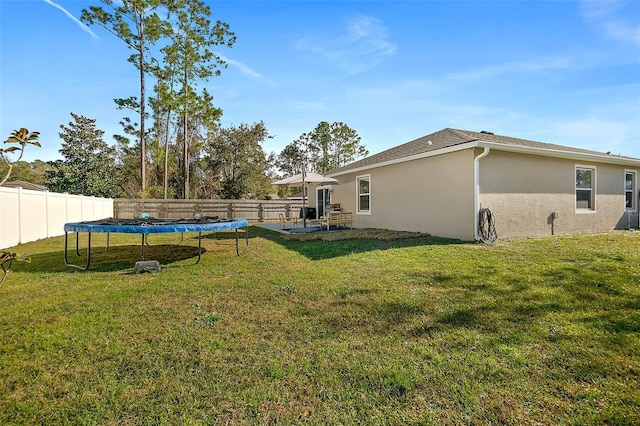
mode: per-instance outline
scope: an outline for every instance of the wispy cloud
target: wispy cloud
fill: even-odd
[[[606,34],[611,37],[624,42],[640,46],[640,25],[638,24],[637,11],[633,11],[629,13],[625,10],[627,6],[634,7],[633,2],[618,0],[603,0],[595,1],[583,0],[582,5],[582,14],[585,20],[601,30]]]
[[[225,62],[235,67],[244,75],[254,78],[263,82],[271,86],[275,86],[275,83],[266,77],[251,68],[247,65],[241,62],[222,56],[221,55],[221,59]]]
[[[55,3],[51,0],[42,0],[46,3],[60,10],[79,26],[83,30],[88,33],[94,38],[97,39],[99,38],[89,27],[84,24],[63,7]]]
[[[595,20],[604,18],[619,11],[624,4],[624,1],[618,0],[582,0],[582,13],[585,18],[589,20]]]
[[[586,148],[604,152],[609,151],[617,153],[617,149],[626,142],[632,140],[634,130],[628,123],[609,120],[593,117],[584,117],[572,121],[558,122],[553,126],[554,132],[562,143],[568,145],[581,146]]]
[[[318,54],[329,60],[334,62],[351,74],[357,74],[376,67],[387,58],[395,54],[396,50],[396,45],[389,41],[387,30],[380,20],[367,16],[359,16],[346,20],[346,33],[338,37],[331,38],[309,37],[299,40],[295,47]]]
[[[640,46],[640,26],[636,25],[635,26],[630,23],[621,22],[617,21],[605,22],[604,27],[607,33],[611,36],[615,38],[635,45]]]
[[[446,75],[446,79],[458,81],[463,80],[476,80],[501,75],[513,73],[518,73],[537,72],[549,70],[565,69],[572,66],[572,60],[567,57],[559,56],[561,57],[545,57],[537,58],[525,61],[517,61],[472,69]]]

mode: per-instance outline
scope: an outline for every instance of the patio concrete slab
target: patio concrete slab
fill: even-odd
[[[319,224],[311,224],[309,222],[307,227],[297,226],[299,227],[294,227],[290,225],[284,228],[286,229],[281,229],[279,223],[261,223],[255,225],[265,229],[287,234],[298,233],[305,233],[321,231]]]

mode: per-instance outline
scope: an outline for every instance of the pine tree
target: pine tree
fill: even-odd
[[[303,161],[307,170],[319,173],[326,173],[334,169],[350,163],[368,155],[368,151],[365,146],[361,145],[361,138],[354,129],[342,122],[335,122],[331,124],[323,120],[312,132],[304,133],[296,140],[289,144],[283,149],[278,157],[278,165],[281,171],[289,175],[301,172]]]
[[[200,95],[197,91],[197,84],[201,81],[207,81],[209,77],[221,74],[220,67],[227,66],[218,54],[213,50],[216,45],[232,46],[236,39],[227,24],[218,20],[214,25],[210,20],[211,9],[199,0],[174,0],[169,7],[169,11],[175,20],[172,24],[171,43],[162,49],[164,67],[161,71],[162,78],[165,82],[163,98],[167,100],[168,108],[175,108],[179,121],[178,126],[182,144],[183,198],[189,199],[191,168],[195,162],[193,149],[198,140],[207,137],[201,133],[216,129],[222,111],[212,106],[213,97],[204,90]],[[180,88],[177,92],[173,91],[174,85]]]
[[[169,22],[160,18],[156,11],[164,4],[161,0],[102,0],[103,5],[108,6],[111,12],[97,6],[92,6],[82,11],[81,20],[90,25],[95,24],[100,26],[123,41],[127,46],[135,52],[127,59],[139,69],[140,87],[140,98],[132,97],[124,99],[116,99],[119,108],[128,108],[138,112],[140,119],[138,136],[140,144],[140,179],[142,192],[146,189],[146,138],[145,121],[148,115],[145,111],[146,103],[145,88],[146,90],[145,76],[151,67],[150,65],[151,57],[149,50],[162,36],[167,34],[169,30]]]

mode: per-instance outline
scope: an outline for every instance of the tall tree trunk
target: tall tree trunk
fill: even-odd
[[[163,181],[164,189],[164,200],[168,199],[168,161],[169,151],[168,153],[169,146],[169,142],[170,120],[171,110],[169,109],[167,113],[167,117],[165,127],[165,133],[164,156],[164,177]]]
[[[140,53],[139,58],[140,80],[140,144],[141,150],[140,154],[141,176],[141,189],[143,192],[146,188],[146,152],[145,129],[145,87],[144,64],[144,38],[142,35],[139,39],[139,45]],[[140,25],[141,27],[141,34],[144,34],[144,19],[141,19]]]
[[[169,150],[170,130],[170,126],[172,107],[171,108],[172,103],[170,102],[167,109],[167,113],[165,127],[164,159],[164,177],[163,181],[164,191],[164,199],[168,199],[168,166]],[[169,99],[173,100],[174,92],[174,86],[176,74],[175,66],[172,70],[170,77],[169,92]]]
[[[188,152],[189,152],[187,132],[188,114],[185,107],[184,118],[184,129],[183,133],[184,145],[183,149],[184,181],[184,199],[187,200],[189,199],[189,189],[190,185],[189,178],[189,157]]]
[[[189,96],[188,79],[187,68],[185,65],[184,75],[184,79],[183,84],[185,96],[184,113],[184,125],[183,129],[184,147],[183,155],[184,167],[184,199],[187,200],[189,199],[189,189],[190,185],[189,178],[189,160],[188,131],[187,127],[188,121],[188,110]]]

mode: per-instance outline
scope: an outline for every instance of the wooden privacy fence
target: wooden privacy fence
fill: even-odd
[[[190,218],[198,214],[202,216],[216,216],[229,219],[238,218],[245,218],[250,221],[266,222],[279,220],[279,214],[283,214],[287,217],[298,217],[302,206],[302,200],[201,200],[175,200],[153,199],[114,199],[114,218],[135,218],[146,212],[152,217],[161,218]]]

